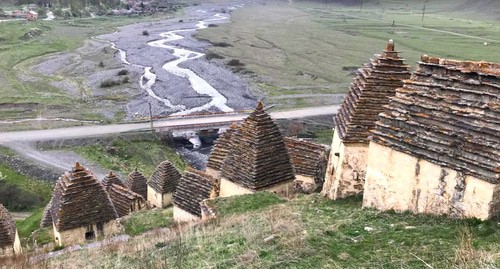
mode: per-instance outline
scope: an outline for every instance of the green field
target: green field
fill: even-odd
[[[131,172],[136,168],[148,178],[151,176],[156,166],[161,162],[168,159],[179,171],[183,172],[186,166],[186,162],[178,155],[174,149],[156,140],[145,140],[129,139],[125,137],[118,137],[109,143],[101,143],[93,145],[71,148],[70,149],[80,154],[85,158],[105,168],[121,174],[126,175]]]
[[[124,227],[124,233],[133,236],[135,236],[145,232],[153,229],[169,227],[173,224],[173,212],[171,207],[166,209],[156,209],[145,211],[134,212],[127,216],[123,218],[122,222]]]
[[[0,118],[12,120],[39,117],[60,117],[91,121],[111,121],[96,110],[96,105],[99,105],[100,97],[94,97],[88,94],[89,90],[84,79],[74,74],[55,74],[50,76],[37,73],[31,70],[32,66],[40,61],[40,57],[59,52],[70,52],[81,47],[94,36],[115,31],[117,27],[147,20],[156,20],[173,16],[173,14],[165,15],[151,16],[123,17],[117,16],[48,21],[41,20],[34,22],[23,21],[5,22],[0,23],[0,86],[2,90],[0,94]],[[54,127],[54,122],[38,123],[34,124],[28,122],[17,124],[13,127],[5,126],[5,128],[24,129],[33,129],[61,127],[76,124],[72,122],[59,122]],[[113,51],[110,47],[107,51],[95,51],[88,60],[98,63],[104,62],[108,68],[110,64],[115,63]],[[51,85],[54,82],[63,82],[68,79],[76,85],[79,94],[75,95]],[[25,34],[36,28],[40,31],[31,38],[24,38]],[[110,97],[110,101],[121,101],[123,97],[117,95]],[[123,114],[118,112],[113,120],[118,121],[122,120]]]
[[[244,64],[242,73],[249,73],[255,89],[267,96],[268,103],[278,103],[282,107],[326,104],[330,101],[323,96],[314,97],[315,94],[330,94],[346,92],[353,77],[352,71],[362,66],[373,54],[382,52],[388,39],[394,39],[397,49],[408,64],[414,67],[422,54],[468,60],[481,60],[500,62],[500,23],[489,15],[473,17],[474,12],[488,12],[487,8],[478,5],[477,10],[462,11],[459,7],[466,1],[427,1],[426,6],[427,14],[422,22],[421,16],[424,1],[368,1],[361,12],[359,5],[347,6],[331,3],[295,2],[291,5],[287,2],[272,2],[265,5],[259,4],[249,5],[232,13],[232,23],[200,31],[197,37],[211,41],[214,45],[209,51],[223,57],[222,61],[227,62],[232,59],[237,59]],[[294,95],[305,94],[310,95],[302,98]],[[281,98],[287,95],[291,98]]]
[[[155,231],[137,236],[126,242],[111,244],[98,249],[83,250],[65,254],[48,261],[47,267],[91,267],[106,268],[118,266],[122,268],[405,268],[495,268],[500,266],[500,225],[497,221],[453,220],[442,217],[378,211],[370,209],[362,209],[360,198],[333,201],[318,195],[302,196],[286,201],[280,199],[269,193],[258,194],[216,199],[213,204],[219,213],[218,220],[189,228]],[[163,216],[164,221],[168,221],[169,216]]]

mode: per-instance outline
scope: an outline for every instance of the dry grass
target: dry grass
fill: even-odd
[[[233,200],[227,198],[215,203],[216,209],[226,210],[214,221],[190,227],[173,227],[153,230],[132,238],[128,242],[114,243],[95,249],[87,249],[68,253],[28,266],[23,257],[8,262],[11,268],[69,268],[257,268],[495,268],[500,266],[500,223],[495,221],[453,220],[441,217],[383,212],[361,208],[360,199],[332,201],[318,195],[301,196],[282,203],[266,204],[269,195],[258,194],[254,196],[246,196],[248,200],[243,202],[240,196]],[[226,204],[250,204],[247,211],[234,211]],[[255,196],[263,199],[261,208],[255,208],[259,203]],[[374,229],[370,231],[364,230],[367,226]]]
[[[455,262],[458,268],[464,269],[485,268],[497,268],[494,261],[500,259],[500,252],[493,253],[489,251],[477,249],[474,245],[474,241],[473,234],[469,226],[463,226],[459,231],[458,239],[459,241],[457,248],[455,251]]]

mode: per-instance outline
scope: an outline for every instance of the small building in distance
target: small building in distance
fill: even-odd
[[[145,199],[147,199],[147,188],[148,188],[147,184],[147,180],[145,176],[142,173],[138,172],[137,167],[133,172],[129,173],[129,174],[125,183],[126,187],[132,191],[140,195]]]
[[[395,50],[393,41],[390,39],[382,54],[378,54],[361,68],[357,72],[348,94],[344,100],[334,119],[334,132],[325,180],[322,193],[332,199],[338,199],[353,195],[362,194],[363,190],[368,152],[370,131],[374,129],[377,116],[389,102],[390,97],[394,96],[397,88],[403,86],[403,80],[408,79],[410,75],[409,68]]]
[[[92,172],[82,166],[77,162],[75,166],[60,177],[56,183],[52,199],[42,219],[42,226],[47,223],[51,222],[53,229],[55,242],[60,246],[78,244],[101,237],[109,236],[119,232],[119,228],[116,222],[118,216],[110,198],[104,187],[95,177]]]
[[[297,191],[305,193],[312,193],[322,188],[327,163],[327,159],[325,146],[321,145],[315,143],[294,138],[284,138],[284,139],[294,167],[296,177],[294,186]]]
[[[147,203],[144,197],[128,189],[118,176],[114,172],[110,171],[103,179],[101,183],[105,188],[110,198],[117,213],[120,218],[129,214],[136,211],[143,210],[148,208]]]
[[[113,184],[107,188],[107,191],[115,209],[117,214],[120,218],[129,214],[136,211],[144,210],[148,208],[147,203],[144,198],[140,195],[120,185],[116,184]]]
[[[157,166],[150,179],[147,183],[147,199],[149,203],[153,206],[158,208],[162,208],[171,205],[172,201],[173,195],[181,177],[181,175],[173,165],[168,161],[163,161]]]
[[[256,109],[247,117],[237,131],[232,134],[231,141],[230,150],[225,159],[222,168],[220,176],[220,196],[230,196],[251,193],[258,191],[270,191],[282,195],[287,195],[293,191],[293,183],[295,178],[293,166],[283,138],[277,126],[265,111],[261,102],[259,102]]]
[[[101,183],[106,189],[109,188],[113,184],[119,185],[123,187],[126,187],[122,180],[118,177],[119,176],[112,171],[108,171],[110,172],[102,179]]]
[[[238,127],[236,124],[234,124],[219,136],[215,142],[208,159],[205,172],[216,178],[220,177],[220,172],[224,163],[224,161],[228,154],[231,150],[231,138],[234,133]]]
[[[189,168],[182,177],[173,196],[173,202],[174,206],[173,211],[173,217],[175,222],[181,223],[185,222],[185,223],[198,221],[202,219],[201,202],[206,199],[214,198],[219,196],[219,183],[217,179],[212,177],[206,173]]]
[[[483,62],[459,61],[430,57],[424,55],[416,70],[402,88],[397,89],[396,94],[381,114],[374,130],[368,153],[367,170],[363,206],[376,208],[381,210],[411,211],[417,213],[445,215],[461,218],[469,218],[488,219],[500,216],[500,64]]]
[[[36,21],[38,18],[38,13],[30,10],[31,11],[26,12],[26,19],[29,21]]]
[[[5,256],[9,256],[21,253],[22,251],[20,240],[16,227],[14,220],[11,215],[5,207],[0,203],[0,257]]]

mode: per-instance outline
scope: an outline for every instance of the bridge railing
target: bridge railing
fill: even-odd
[[[145,121],[149,121],[150,119],[155,120],[179,119],[192,118],[208,117],[217,116],[227,116],[232,115],[249,114],[254,110],[237,110],[239,111],[227,112],[205,112],[207,111],[201,112],[193,113],[186,115],[175,115],[155,116],[151,117],[153,118],[141,116],[142,117],[135,117],[133,121],[143,122]]]
[[[189,124],[170,126],[155,127],[153,128],[159,131],[165,131],[184,130],[195,130],[213,128],[219,128],[227,126],[229,126],[234,123],[238,123],[244,121],[242,120],[234,120],[230,121],[225,121],[208,123],[190,124]]]

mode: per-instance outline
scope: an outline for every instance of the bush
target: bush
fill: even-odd
[[[129,71],[125,69],[120,70],[117,74],[119,76],[128,75],[129,73]]]
[[[98,65],[100,66],[98,67],[105,67],[105,66],[103,62],[104,61],[100,61]]]
[[[130,82],[130,80],[128,76],[124,77],[122,80],[122,84],[125,84]]]
[[[207,51],[206,55],[205,53],[205,57],[207,60],[216,59],[224,59],[224,56],[222,56],[218,54],[211,51]]]
[[[207,27],[216,27],[219,25],[215,24],[211,23],[212,24],[208,24]]]
[[[42,196],[25,191],[16,186],[1,180],[0,183],[0,203],[10,210],[16,211],[25,210],[30,210],[39,206],[42,206],[44,199]]]
[[[100,85],[101,88],[106,88],[116,86],[122,84],[118,81],[116,81],[111,79],[107,79],[103,81],[102,81]]]
[[[147,36],[149,36],[149,32],[146,30],[145,29],[142,33],[142,35]]]
[[[244,64],[239,61],[241,60],[236,59],[232,59],[228,61],[227,64],[227,65],[232,66],[243,66]]]
[[[63,16],[63,12],[62,9],[58,8],[59,9],[56,9],[53,11],[53,15],[57,17],[61,17]]]
[[[219,47],[232,47],[232,45],[225,42],[216,42],[211,44],[214,46]]]

